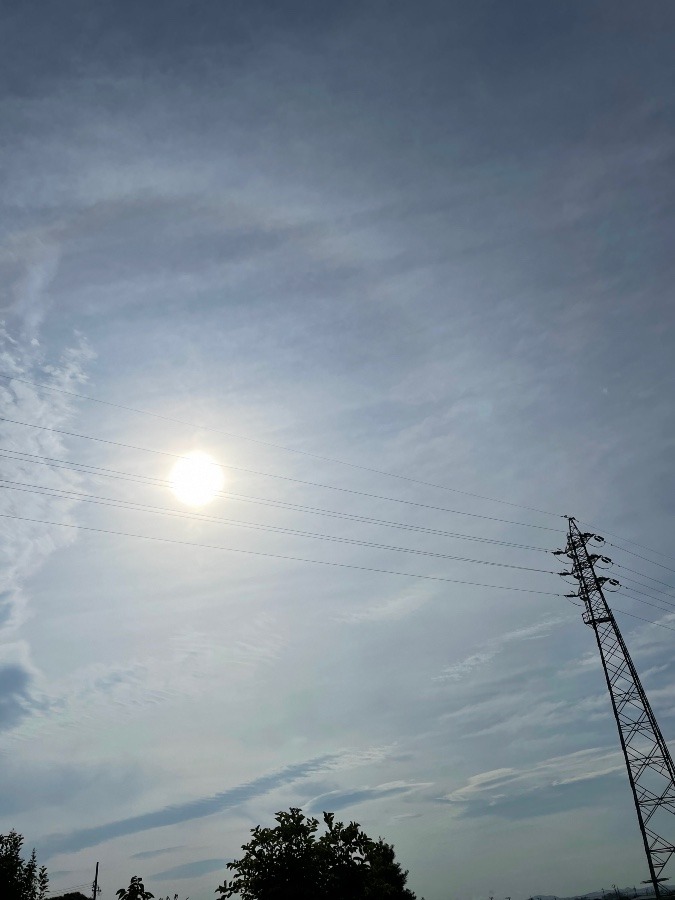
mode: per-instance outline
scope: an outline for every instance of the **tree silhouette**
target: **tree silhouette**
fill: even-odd
[[[35,849],[34,848],[28,861],[24,861],[21,856],[21,850],[23,843],[23,836],[12,830],[6,835],[0,834],[0,896],[5,900],[45,900],[49,882],[46,868],[42,866],[38,870]]]
[[[244,900],[415,900],[415,894],[406,887],[407,874],[395,860],[394,849],[380,838],[376,842],[365,834],[357,823],[335,823],[333,813],[323,813],[326,832],[317,838],[319,820],[305,817],[300,808],[292,808],[287,812],[279,812],[275,817],[278,824],[273,828],[253,828],[251,841],[243,846],[244,854],[241,859],[228,863],[226,867],[236,874],[230,883],[226,881],[216,890],[223,900],[238,895]]]
[[[74,892],[68,892],[64,894],[56,896],[49,895],[51,896],[47,900],[91,900],[80,891],[76,891]]]
[[[123,888],[118,889],[116,893],[119,900],[151,900],[155,896],[150,892],[145,890],[144,884],[140,876],[132,876],[129,887],[125,889]]]

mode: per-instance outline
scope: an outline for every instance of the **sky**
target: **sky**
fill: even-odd
[[[670,3],[401,0],[357,2],[166,0],[45,3],[6,0],[0,6],[0,127],[3,163],[0,220],[0,557],[0,834],[16,827],[48,866],[53,890],[91,884],[97,860],[104,900],[139,873],[155,896],[210,898],[253,827],[294,805],[315,816],[327,809],[392,843],[418,897],[434,900],[568,895],[641,881],[648,872],[593,635],[569,601],[554,550],[565,545],[566,514],[605,536],[622,587],[611,601],[666,738],[675,738],[674,562],[675,330],[673,307],[674,7]],[[224,492],[198,511],[178,501],[166,484],[177,456],[207,452],[223,467]]]

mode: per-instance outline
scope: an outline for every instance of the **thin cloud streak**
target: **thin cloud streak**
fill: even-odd
[[[228,858],[205,859],[176,866],[155,874],[151,877],[162,880],[175,879],[180,880],[199,876],[223,869],[228,861]]]
[[[480,649],[468,656],[445,668],[440,675],[435,678],[436,681],[459,681],[477,669],[492,661],[507,645],[519,642],[539,639],[548,636],[553,628],[568,621],[566,618],[545,619],[547,620],[527,627],[508,632],[488,642]]]
[[[440,798],[439,801],[456,806],[460,817],[491,815],[503,815],[509,818],[521,818],[528,815],[537,815],[555,811],[556,805],[550,801],[552,795],[570,794],[566,801],[576,805],[589,804],[591,791],[586,787],[577,792],[577,786],[590,782],[601,782],[609,777],[614,778],[624,771],[624,762],[619,752],[605,748],[592,748],[544,760],[529,767],[513,768],[503,768],[478,774],[470,777],[465,785]]]
[[[142,851],[131,856],[132,859],[141,859],[141,860],[153,858],[168,853],[178,851],[184,848],[182,845],[168,847],[156,849],[157,850]]]
[[[367,787],[345,791],[335,790],[318,796],[309,802],[307,809],[314,814],[329,810],[334,811],[371,801],[405,795],[413,792],[418,789],[432,787],[432,782],[408,783],[403,782],[399,783],[394,782],[382,784],[372,788]]]
[[[348,751],[321,756],[301,763],[292,765],[214,795],[108,823],[103,825],[74,831],[65,835],[51,835],[39,842],[40,852],[46,856],[52,856],[58,853],[73,852],[96,845],[111,839],[152,829],[173,825],[223,812],[262,795],[312,775],[345,767],[353,760],[364,761],[357,751]],[[367,760],[369,751],[365,751]]]

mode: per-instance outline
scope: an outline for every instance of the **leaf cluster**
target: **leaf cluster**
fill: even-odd
[[[393,848],[380,838],[376,842],[368,837],[354,821],[346,825],[335,821],[332,813],[323,812],[326,831],[318,837],[319,820],[305,816],[298,807],[276,814],[277,827],[268,828],[254,827],[251,841],[242,847],[244,854],[241,859],[228,863],[227,868],[236,873],[230,882],[225,881],[217,890],[223,900],[238,895],[244,900],[415,900],[415,895],[405,887],[407,875],[396,861]]]
[[[141,876],[132,876],[128,888],[119,888],[116,893],[119,900],[151,900],[155,897],[151,892],[146,891]]]
[[[118,900],[152,900],[154,896],[151,892],[147,891],[141,877],[136,875],[132,877],[128,888],[119,888],[116,893]],[[167,898],[158,898],[158,900],[172,900],[167,894]],[[179,900],[178,894],[174,894],[173,900]]]
[[[90,900],[90,898],[85,896],[81,891],[71,891],[66,894],[59,894],[58,897],[54,897],[50,896],[48,900]]]
[[[48,900],[91,900],[80,891],[75,891],[56,896],[50,896]]]
[[[24,861],[21,854],[24,837],[13,830],[6,835],[0,834],[0,896],[5,900],[45,900],[49,882],[46,868],[37,866],[36,854],[34,848],[28,861]]]

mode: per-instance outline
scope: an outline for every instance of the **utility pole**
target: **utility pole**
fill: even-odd
[[[583,621],[594,630],[622,749],[648,864],[650,877],[645,883],[651,883],[657,900],[669,891],[661,887],[664,868],[674,854],[675,816],[675,766],[618,626],[604,596],[603,585],[618,586],[618,582],[608,577],[596,575],[596,563],[611,564],[610,558],[591,551],[593,544],[602,544],[605,539],[592,533],[582,533],[573,517],[568,517],[568,537],[565,549],[555,553],[568,557],[572,564],[571,571],[559,574],[574,577],[578,583],[578,593],[568,595],[583,600]]]
[[[92,900],[97,900],[97,896],[101,889],[98,886],[98,881],[99,863],[97,860],[95,871],[95,876],[92,888]]]

